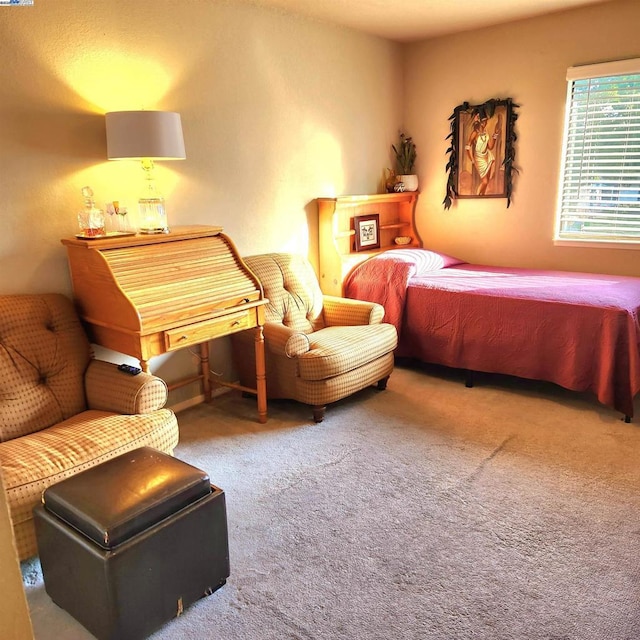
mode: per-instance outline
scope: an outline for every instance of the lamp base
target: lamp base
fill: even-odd
[[[154,234],[169,233],[163,197],[152,197],[150,198],[142,198],[138,200],[140,216],[139,232],[143,234]]]

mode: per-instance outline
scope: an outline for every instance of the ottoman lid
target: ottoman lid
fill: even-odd
[[[49,487],[43,492],[42,501],[47,510],[92,540],[104,549],[110,549],[203,497],[210,494],[212,490],[208,475],[195,467],[150,447],[141,447],[86,470]]]

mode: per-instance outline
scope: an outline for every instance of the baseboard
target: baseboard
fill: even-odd
[[[205,402],[204,394],[198,394],[198,395],[174,404],[167,404],[166,407],[170,409],[175,413],[178,413],[192,407]],[[231,391],[231,388],[219,386],[212,390],[212,397],[215,398]]]

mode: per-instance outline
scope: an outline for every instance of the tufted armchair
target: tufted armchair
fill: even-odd
[[[160,378],[143,373],[132,376],[119,371],[116,364],[91,359],[89,343],[70,300],[60,294],[0,295],[0,462],[19,558],[25,559],[37,553],[32,510],[40,501],[43,490],[62,479],[145,444],[171,454],[178,441],[178,427],[176,418],[172,411],[163,407],[167,399],[167,386]]]
[[[268,301],[264,331],[268,397],[293,399],[313,406],[314,421],[322,422],[327,405],[375,383],[383,390],[394,367],[394,350],[397,344],[397,333],[393,326],[382,322],[385,309],[379,304],[322,295],[314,269],[305,258],[296,254],[275,253],[244,258],[244,262],[260,281]],[[250,386],[255,377],[255,359],[252,332],[243,332],[232,335],[236,364],[242,385]]]

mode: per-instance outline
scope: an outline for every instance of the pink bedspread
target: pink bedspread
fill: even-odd
[[[629,416],[634,415],[633,398],[640,390],[640,278],[567,272],[506,268],[467,264],[453,258],[425,250],[403,250],[384,253],[361,264],[345,282],[345,296],[378,302],[386,306],[385,320],[396,325],[400,336],[396,355],[457,368],[504,374],[552,382],[570,390],[594,392],[600,402]]]

